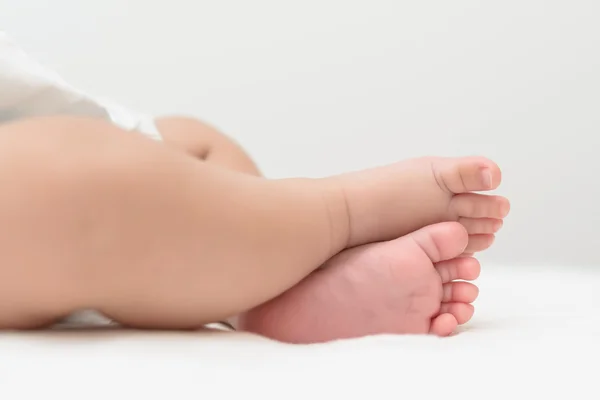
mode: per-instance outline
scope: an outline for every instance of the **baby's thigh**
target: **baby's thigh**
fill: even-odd
[[[129,132],[121,131],[107,124],[92,120],[61,118],[44,118],[21,121],[0,126],[0,180],[2,187],[0,194],[0,329],[26,329],[46,326],[78,309],[94,307],[98,271],[94,261],[99,258],[108,236],[97,227],[102,226],[108,205],[97,202],[99,186],[108,186],[119,174],[119,165],[124,164],[129,152],[135,152],[139,144]],[[142,145],[151,140],[140,138]]]

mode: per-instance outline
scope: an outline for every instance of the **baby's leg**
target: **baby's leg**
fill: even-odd
[[[389,240],[434,223],[457,220],[466,228],[469,235],[469,244],[466,251],[472,253],[484,250],[492,245],[495,233],[502,227],[502,219],[508,214],[509,204],[505,198],[472,193],[496,189],[501,180],[499,167],[491,161],[480,157],[461,157],[455,158],[426,157],[407,160],[394,164],[339,176],[352,209],[352,215],[360,216],[364,223],[358,238],[350,237],[351,244],[367,243],[385,239]],[[232,170],[257,176],[261,175],[254,163],[240,146],[213,128],[197,120],[179,117],[167,117],[156,120],[167,145],[193,155],[198,159]],[[385,214],[370,212],[378,204],[383,204],[389,200],[395,201],[395,208],[388,204],[382,207],[393,212],[393,218],[388,218]]]
[[[0,177],[3,187],[0,203],[0,219],[4,233],[0,239],[0,328],[30,328],[48,323],[78,309],[96,309],[124,324],[138,327],[187,328],[222,319],[253,307],[285,291],[343,248],[348,234],[347,215],[343,198],[324,181],[306,179],[271,181],[217,168],[134,133],[126,132],[100,121],[66,118],[45,118],[0,126]]]
[[[166,145],[190,155],[202,162],[206,162],[219,167],[238,172],[255,176],[263,176],[252,158],[239,144],[216,128],[194,118],[178,116],[165,116],[156,119],[155,123]],[[238,327],[238,316],[229,317],[227,321],[220,322],[234,329]]]
[[[385,310],[378,306],[376,298],[367,294],[367,302],[358,295],[373,290],[382,294],[386,286],[368,274],[351,290],[343,291],[344,276],[360,273],[362,267],[348,261],[347,255],[375,251],[376,258],[380,256],[391,260],[395,268],[426,271],[429,260],[405,262],[407,256],[422,255],[422,251],[409,245],[397,247],[395,243],[411,243],[406,238],[393,241],[394,245],[367,245],[344,251],[327,262],[330,272],[315,273],[282,295],[242,316],[242,328],[279,339],[304,342],[318,336],[322,339],[364,334],[366,329],[374,329],[374,333],[386,331],[363,322],[360,313],[350,313],[345,309],[335,307],[336,299],[354,309],[369,307],[375,311],[379,323],[394,323],[393,333],[415,332],[415,326],[425,327],[431,316],[425,312],[411,313],[418,321],[402,315],[398,308],[405,304],[412,304],[411,289],[423,284],[422,280],[413,278],[403,281],[384,279],[387,284],[408,295],[397,297],[392,319],[386,319]],[[394,232],[404,233],[408,227],[420,228],[425,218],[434,218],[428,222],[434,222],[457,218],[471,235],[467,248],[468,252],[480,251],[492,244],[493,235],[502,224],[503,208],[507,205],[505,199],[472,194],[453,196],[454,193],[497,186],[499,179],[497,167],[487,160],[463,158],[451,159],[432,158],[411,160],[391,166],[349,175],[353,184],[344,188],[350,193],[361,174],[368,174],[368,179],[362,179],[361,187],[367,187],[373,182],[380,182],[371,191],[372,197],[361,197],[367,201],[386,191],[402,190],[402,195],[384,196],[399,203],[393,211]],[[172,117],[158,119],[157,124],[167,144],[207,162],[244,173],[259,175],[258,171],[244,150],[213,128],[193,119]],[[321,322],[316,323],[315,319],[323,318],[334,325],[343,317],[352,318],[354,327],[339,323],[336,329],[324,329]],[[453,305],[449,308],[458,324],[466,322],[464,310],[468,305]],[[487,187],[482,179],[478,184],[475,178],[482,167],[488,167],[492,180]],[[438,236],[438,244],[453,239],[447,235]],[[371,270],[388,270],[377,261]],[[425,298],[436,301],[436,290],[432,290]],[[453,328],[446,325],[440,330],[450,332]],[[240,326],[236,318],[229,321],[235,326]],[[288,331],[285,338],[280,335],[282,330]],[[344,266],[331,269],[332,264]],[[372,213],[374,219],[382,214]],[[390,183],[381,184],[388,178]],[[420,333],[429,330],[422,328]]]

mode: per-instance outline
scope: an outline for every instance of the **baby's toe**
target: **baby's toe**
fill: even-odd
[[[448,313],[444,313],[432,319],[430,329],[430,334],[444,337],[452,334],[458,326],[458,322],[452,314]]]
[[[459,257],[451,260],[440,262],[435,265],[435,267],[443,283],[448,283],[457,280],[473,280],[477,279],[480,273],[481,269],[480,265],[477,259],[470,257]]]
[[[452,302],[457,302],[470,303],[476,300],[477,296],[478,298],[479,291],[478,287],[470,283],[466,282],[459,282],[452,282],[443,284],[443,292],[441,302],[445,303]]]
[[[455,195],[450,202],[450,209],[453,214],[460,218],[484,218],[501,219],[506,217],[510,210],[510,203],[506,198],[499,196],[494,196],[470,193]]]
[[[449,303],[442,303],[440,309],[440,315],[448,313],[453,315],[459,325],[464,324],[470,320],[474,314],[474,306],[470,304],[466,303],[454,302]]]
[[[497,232],[501,229],[503,225],[503,219],[487,218],[475,218],[459,217],[458,222],[462,224],[470,235],[479,234],[493,234]]]
[[[439,164],[435,163],[432,166],[439,184],[445,189],[453,193],[463,193],[473,191],[481,191],[492,190],[496,188],[500,185],[501,177],[501,172],[498,166],[489,159],[481,157],[462,157],[458,158],[448,158]]]
[[[469,241],[467,246],[465,250],[466,253],[473,253],[482,251],[487,249],[492,246],[495,239],[495,236],[491,234],[481,234],[479,235],[469,235]]]

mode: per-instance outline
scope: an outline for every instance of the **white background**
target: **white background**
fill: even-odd
[[[513,209],[493,249],[481,257],[489,263],[566,264],[600,264],[599,238],[600,162],[596,160],[600,124],[600,3],[596,1],[473,0],[365,1],[321,0],[288,1],[278,0],[113,0],[91,1],[67,0],[3,0],[0,6],[0,27],[43,63],[60,72],[67,81],[94,94],[106,96],[133,108],[158,114],[190,114],[209,121],[243,143],[269,177],[320,176],[425,155],[486,155],[498,161],[505,174],[501,192],[511,198]]]

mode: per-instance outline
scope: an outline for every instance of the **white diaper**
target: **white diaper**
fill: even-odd
[[[20,48],[4,33],[0,31],[0,123],[27,117],[54,115],[86,116],[105,119],[126,130],[138,131],[156,140],[162,140],[160,135],[151,116],[126,109],[106,99],[96,98],[77,89],[68,84],[56,73],[41,65]]]

